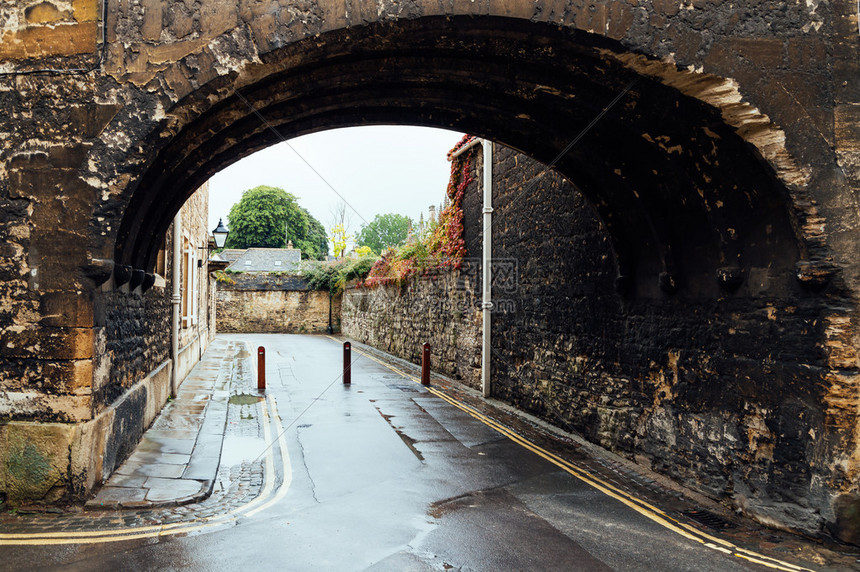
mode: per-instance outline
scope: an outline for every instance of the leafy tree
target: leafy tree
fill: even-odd
[[[347,233],[343,224],[338,223],[331,230],[331,234],[330,238],[332,245],[334,257],[343,257],[348,243]]]
[[[312,216],[306,209],[302,208],[308,219],[308,230],[305,239],[293,239],[294,246],[301,249],[303,258],[318,259],[324,259],[328,251],[328,239],[325,228],[322,223]]]
[[[389,248],[402,244],[406,240],[411,222],[411,218],[398,214],[377,215],[370,223],[363,225],[356,236],[356,245],[367,246],[374,252],[378,254]]]
[[[327,252],[328,246],[324,227],[305,209],[298,205],[296,197],[280,188],[265,186],[259,186],[252,189],[244,191],[241,200],[232,206],[228,216],[229,234],[225,247],[242,249],[253,247],[284,248],[288,239],[297,247],[301,249],[305,257],[320,258]]]

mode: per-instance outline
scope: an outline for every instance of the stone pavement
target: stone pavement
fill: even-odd
[[[87,510],[152,508],[182,505],[201,501],[211,494],[218,470],[227,417],[230,383],[235,354],[230,343],[224,340],[216,340],[181,385],[175,399],[169,402],[144,436],[134,452],[114,473],[99,491],[85,506]]]

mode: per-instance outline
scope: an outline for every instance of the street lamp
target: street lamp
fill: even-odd
[[[223,220],[219,217],[219,222],[215,229],[212,230],[212,238],[215,244],[215,249],[224,248],[229,232],[227,228],[223,224]],[[209,254],[213,249],[210,244],[205,245],[197,248],[207,250],[207,255],[206,260],[198,259],[198,268],[202,268],[208,262],[210,257]]]
[[[219,218],[219,222],[216,228],[212,230],[212,234],[216,247],[217,248],[223,248],[224,247],[229,233],[228,229],[224,226],[221,218]]]

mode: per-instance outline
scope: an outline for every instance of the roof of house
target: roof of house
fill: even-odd
[[[297,270],[301,260],[301,249],[289,248],[249,248],[241,253],[227,268],[227,270],[247,272],[289,272]]]
[[[223,249],[218,255],[221,260],[233,262],[246,252],[246,249]]]

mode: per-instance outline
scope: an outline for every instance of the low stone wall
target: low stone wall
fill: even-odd
[[[341,297],[337,295],[330,300],[328,291],[312,290],[305,279],[295,276],[262,275],[250,274],[229,274],[229,280],[219,282],[217,291],[216,328],[218,332],[247,333],[325,333],[329,323],[329,303],[335,332],[340,329],[340,313]]]
[[[342,312],[343,333],[353,339],[415,363],[420,363],[423,342],[430,342],[432,368],[476,388],[480,386],[481,330],[481,312],[478,305],[480,294],[475,292],[470,272],[466,269],[460,272],[442,273],[419,277],[402,287],[397,285],[348,289],[343,297]]]

